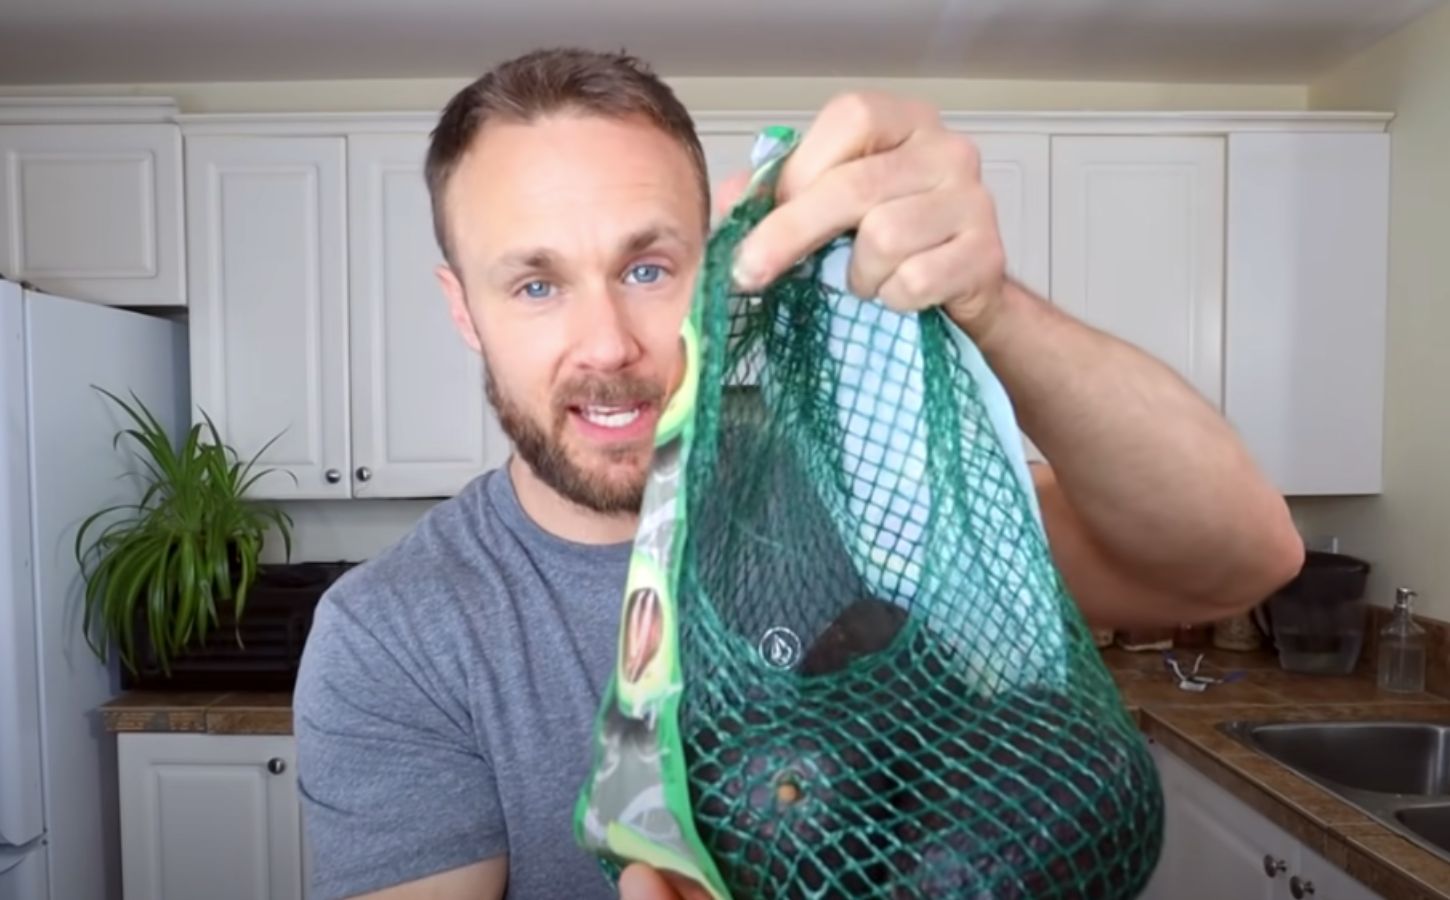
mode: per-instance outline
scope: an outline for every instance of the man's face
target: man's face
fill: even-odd
[[[647,473],[656,421],[682,373],[679,328],[688,307],[707,227],[695,172],[686,149],[648,122],[563,114],[528,124],[487,124],[456,170],[447,189],[446,210],[456,271],[439,271],[456,323],[486,363],[489,397],[524,463],[542,480],[565,498],[589,509],[609,513],[637,512]]]

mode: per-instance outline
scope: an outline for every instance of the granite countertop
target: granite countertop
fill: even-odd
[[[189,692],[129,691],[101,707],[105,728],[111,732],[153,732],[204,733],[224,735],[288,735],[292,733],[292,696],[290,692]]]
[[[1310,720],[1403,719],[1450,722],[1450,698],[1428,693],[1409,695],[1380,693],[1370,672],[1364,670],[1348,676],[1312,676],[1283,672],[1272,654],[1205,650],[1204,673],[1244,672],[1243,678],[1196,694],[1179,690],[1158,653],[1131,653],[1114,648],[1104,651],[1104,658],[1128,706],[1146,735],[1157,741],[1316,852],[1385,897],[1409,900],[1450,900],[1450,863],[1420,848],[1327,791],[1218,731],[1216,725],[1233,720]],[[109,732],[163,731],[235,735],[291,733],[291,696],[286,693],[215,692],[211,693],[128,692],[101,709]],[[1191,660],[1196,651],[1177,650]]]

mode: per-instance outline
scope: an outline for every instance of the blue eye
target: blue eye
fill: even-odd
[[[552,294],[552,285],[547,282],[538,280],[529,282],[523,286],[522,291],[524,295],[531,299],[546,299]]]
[[[664,275],[663,267],[655,264],[641,264],[633,267],[629,270],[629,278],[640,284],[654,284]]]

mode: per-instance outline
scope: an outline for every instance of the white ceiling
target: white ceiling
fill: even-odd
[[[264,80],[461,76],[480,72],[494,61],[538,45],[575,44],[638,53],[666,75],[747,75],[954,76],[1253,82],[1302,82],[1445,0],[711,0],[231,0],[0,0],[0,84]]]

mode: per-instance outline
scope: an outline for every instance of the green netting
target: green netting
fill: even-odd
[[[1151,760],[1051,559],[1006,396],[971,343],[937,311],[902,316],[844,291],[849,238],[815,254],[756,298],[729,296],[733,247],[772,206],[768,163],[750,194],[712,236],[687,332],[698,329],[693,408],[662,431],[621,626],[620,666],[600,712],[595,773],[580,798],[579,840],[613,866],[636,858],[684,872],[734,897],[1132,897],[1156,865],[1161,839],[1161,795]],[[678,525],[661,532],[651,512]]]

